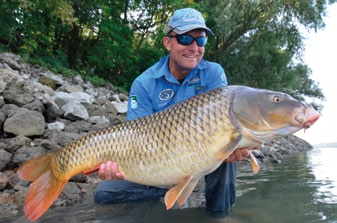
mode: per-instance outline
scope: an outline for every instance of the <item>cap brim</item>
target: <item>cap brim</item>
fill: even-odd
[[[207,35],[214,35],[212,31],[208,28],[204,26],[189,26],[188,28],[184,29],[172,28],[174,29],[169,29],[167,33],[172,32],[170,31],[174,31],[176,34],[180,35],[184,34],[193,30],[200,29],[205,30]]]

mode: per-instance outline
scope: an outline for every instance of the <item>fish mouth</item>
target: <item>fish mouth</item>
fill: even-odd
[[[311,105],[310,107],[306,108],[304,112],[296,116],[296,120],[300,123],[301,123],[301,127],[305,129],[304,130],[309,128],[319,119],[320,115]]]

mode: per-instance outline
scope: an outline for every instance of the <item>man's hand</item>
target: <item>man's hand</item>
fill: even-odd
[[[108,161],[106,163],[102,163],[98,171],[98,175],[100,179],[105,180],[123,180],[124,178],[123,174],[119,171],[118,165],[116,162]]]
[[[229,162],[234,163],[236,161],[240,161],[244,158],[250,157],[249,156],[249,150],[246,146],[245,148],[241,148],[234,151],[229,157],[224,160],[224,162]]]

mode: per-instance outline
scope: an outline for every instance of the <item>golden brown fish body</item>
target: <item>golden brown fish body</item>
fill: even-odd
[[[127,180],[148,185],[171,185],[179,183],[182,177],[192,174],[206,174],[220,162],[214,159],[216,153],[232,142],[237,142],[240,136],[240,127],[228,117],[231,99],[224,100],[218,90],[202,97],[198,97],[159,113],[110,127],[87,136],[58,151],[53,159],[53,168],[61,179],[83,171],[108,160],[117,162],[121,171]]]
[[[308,128],[318,119],[319,115],[312,107],[289,96],[282,93],[239,86],[231,86],[213,90],[197,96],[163,111],[152,115],[116,125],[81,138],[68,146],[51,154],[43,155],[28,161],[19,168],[18,173],[22,179],[34,181],[31,185],[25,203],[25,213],[30,220],[34,221],[44,213],[59,194],[67,182],[73,175],[94,170],[102,163],[111,160],[117,162],[125,179],[137,183],[155,186],[164,186],[177,185],[168,191],[165,197],[166,208],[171,208],[176,201],[181,205],[188,197],[197,183],[199,178],[215,170],[235,149],[250,146],[255,146],[272,139],[291,134],[303,128]]]

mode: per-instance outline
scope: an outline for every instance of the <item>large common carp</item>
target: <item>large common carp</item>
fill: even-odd
[[[100,164],[109,160],[117,162],[120,170],[126,180],[141,184],[156,186],[174,186],[165,194],[165,203],[168,210],[177,201],[181,206],[189,196],[198,182],[199,178],[213,171],[235,150],[239,148],[257,146],[264,142],[287,135],[291,134],[303,128],[308,128],[319,118],[319,114],[309,105],[293,98],[283,93],[240,86],[230,86],[217,89],[198,95],[161,112],[127,122],[115,125],[88,135],[53,153],[45,154],[27,161],[18,170],[18,174],[21,179],[32,181],[24,205],[25,216],[32,221],[38,219],[50,206],[59,195],[70,178],[79,173],[87,173],[97,170]]]

